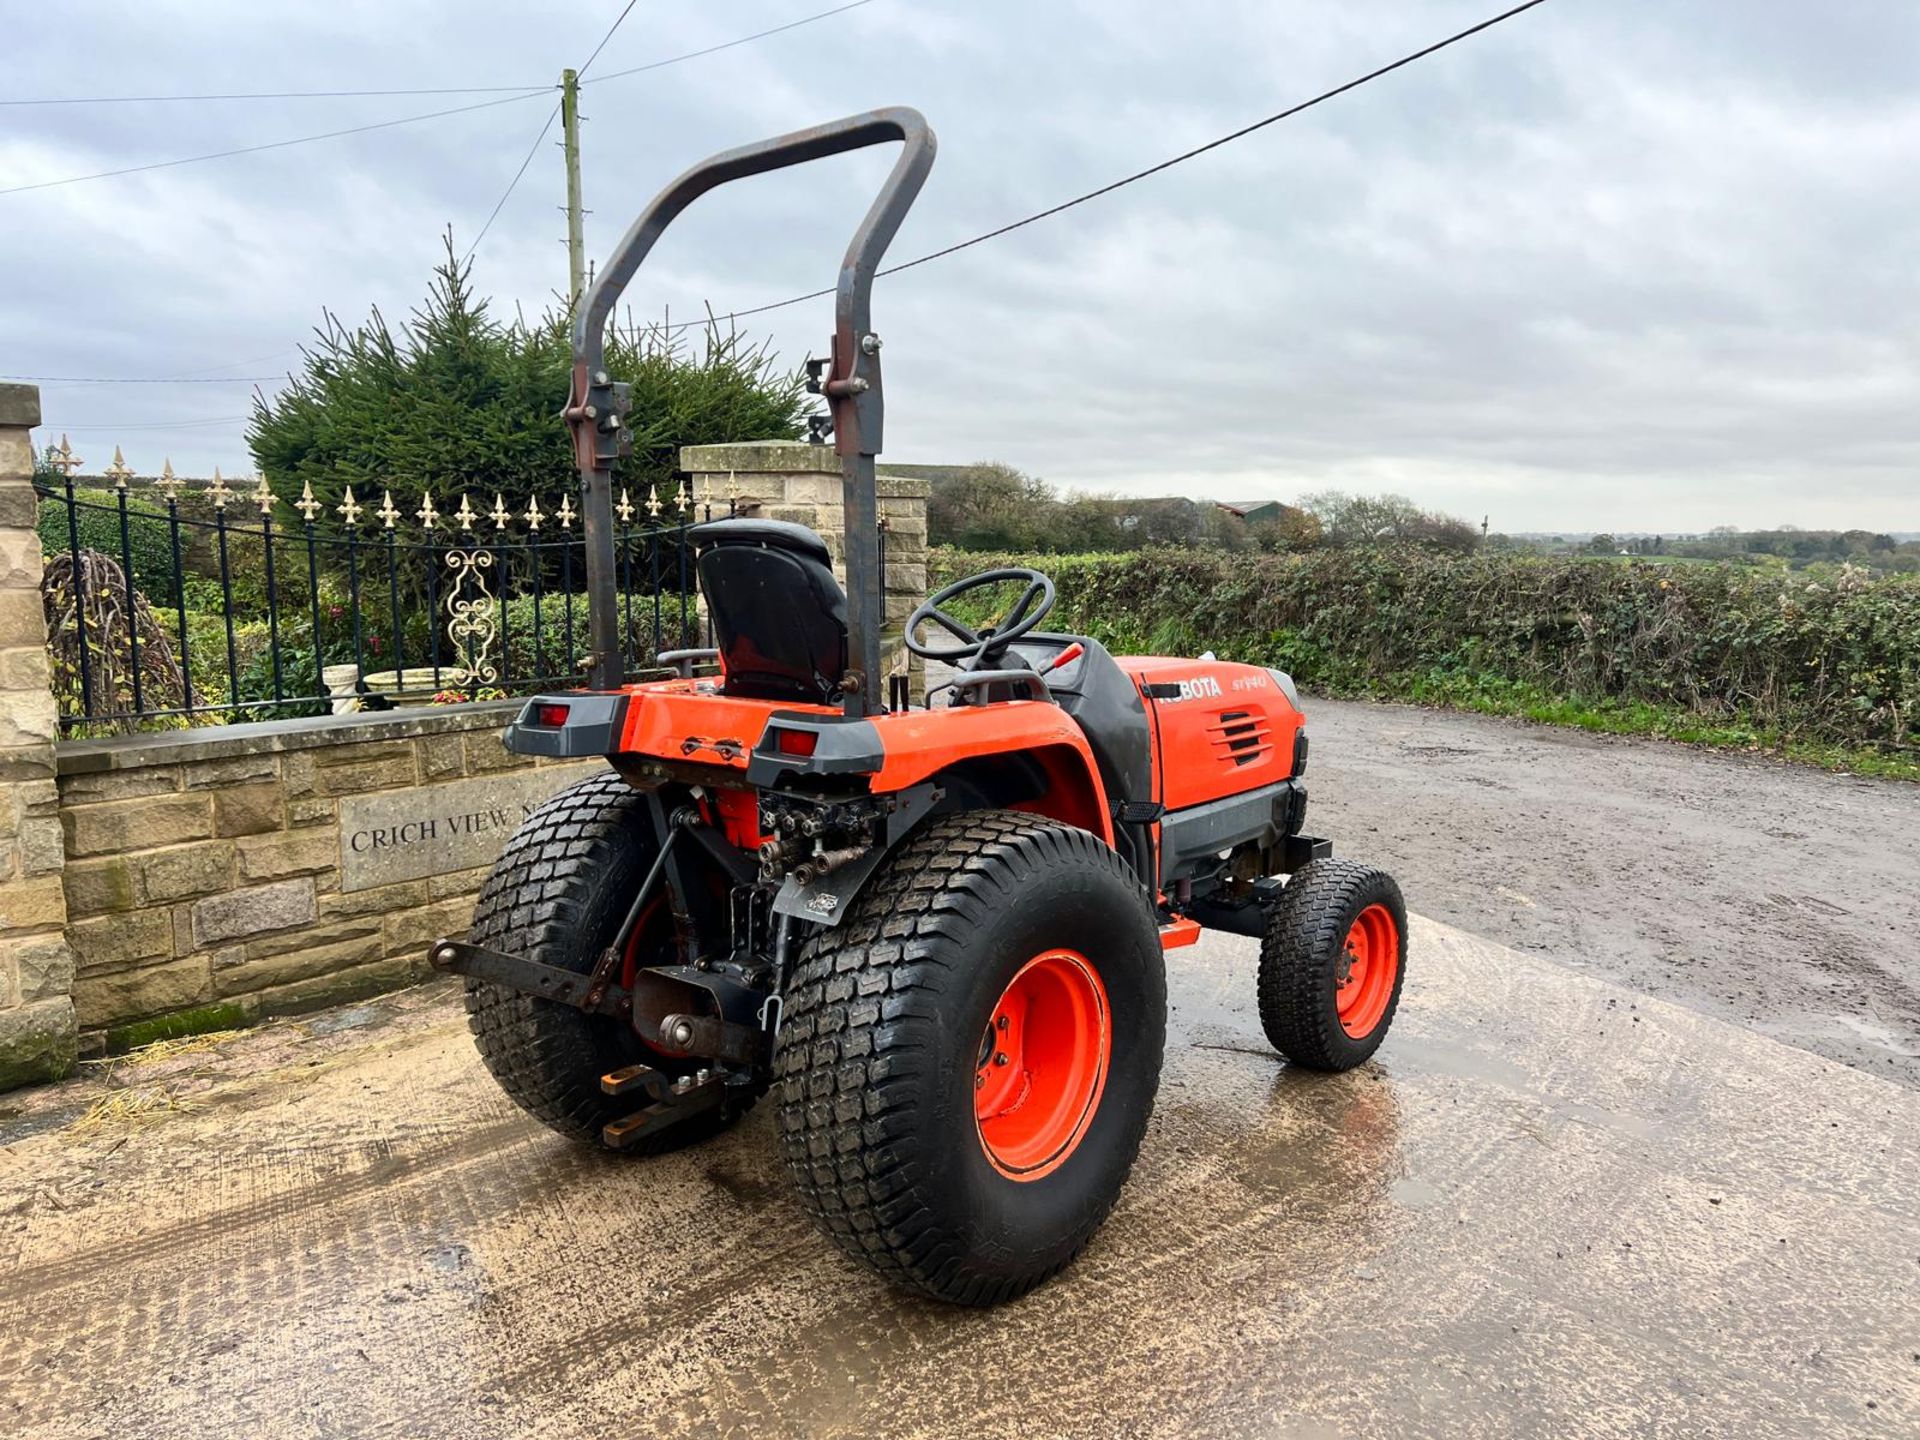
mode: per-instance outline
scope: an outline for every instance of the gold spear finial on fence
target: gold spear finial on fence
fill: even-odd
[[[214,467],[212,484],[208,491],[209,497],[217,510],[222,511],[233,497],[233,493],[226,483],[219,467]]]
[[[530,499],[529,507],[525,513],[525,517],[530,531],[538,532],[543,515],[539,507],[537,495],[533,495]]]
[[[128,480],[134,472],[125,464],[120,446],[116,446],[112,463],[103,472],[104,477],[113,480],[114,489],[125,492],[128,487]]]
[[[254,498],[262,516],[271,518],[275,498],[262,472],[257,477],[257,485],[254,492]]]
[[[347,527],[354,527],[363,507],[357,502],[349,485],[345,489],[342,503],[336,507],[337,512],[343,516]]]
[[[294,503],[294,508],[301,511],[307,524],[311,525],[316,515],[323,506],[315,499],[312,489],[310,479],[303,481],[302,497]]]
[[[620,519],[624,523],[630,522],[635,509],[631,504],[627,488],[623,486],[621,491],[620,502],[616,508]]]
[[[431,530],[438,522],[440,514],[434,506],[430,491],[423,489],[422,504],[415,513],[425,529]]]
[[[401,513],[394,506],[390,489],[384,489],[383,494],[383,504],[375,513],[383,520],[383,528],[392,532]]]
[[[692,509],[692,487],[690,478],[677,488],[676,508],[684,515]]]
[[[571,524],[576,515],[571,503],[570,495],[564,493],[561,505],[556,513],[563,531],[570,530]]]
[[[656,487],[649,485],[648,496],[645,507],[650,517],[657,519],[663,507]]]
[[[471,532],[476,515],[472,510],[466,492],[461,492],[460,505],[455,515],[462,531]]]
[[[163,494],[169,503],[176,502],[179,494],[184,488],[184,483],[174,471],[169,458],[163,461],[162,471],[155,485]]]
[[[496,501],[490,515],[494,522],[497,530],[504,530],[511,521],[511,514],[505,509],[502,495],[496,491]]]
[[[71,481],[72,475],[84,462],[80,457],[74,454],[67,435],[63,433],[57,450],[49,462],[53,467],[61,471],[66,480]]]

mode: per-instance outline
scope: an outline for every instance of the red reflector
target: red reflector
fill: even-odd
[[[533,722],[536,726],[558,728],[566,723],[571,708],[564,704],[536,704],[533,711]]]
[[[811,757],[817,748],[818,736],[816,732],[781,729],[775,732],[775,749],[782,754],[803,757]]]

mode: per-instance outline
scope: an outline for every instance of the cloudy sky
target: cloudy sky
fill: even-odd
[[[1511,530],[1696,529],[1719,523],[1920,530],[1920,7],[1907,0],[1554,0],[1490,33],[1141,184],[876,287],[875,321],[888,340],[889,458],[933,463],[999,458],[1075,489],[1255,499],[1320,489],[1389,490]],[[1494,13],[1500,0],[1058,0],[873,0],[843,14],[715,54],[586,87],[583,106],[588,253],[601,254],[660,184],[709,151],[882,103],[917,105],[940,134],[940,161],[892,256],[908,259],[1094,187],[1271,113]],[[262,376],[285,372],[321,312],[403,314],[422,292],[448,224],[464,249],[508,184],[553,102],[540,94],[461,114],[223,160],[0,194],[0,373],[57,377]],[[6,5],[7,98],[547,84],[590,52],[624,0],[156,4]],[[830,284],[845,239],[889,161],[878,151],[719,191],[683,217],[629,293],[642,312],[758,305]],[[0,190],[502,99],[478,94],[0,107]],[[48,385],[44,413],[92,461],[120,442],[137,468],[243,469],[247,383]],[[538,308],[566,284],[561,151],[545,144],[476,253],[476,284],[502,307]],[[750,0],[694,7],[639,0],[588,78],[695,51],[829,9],[837,0]],[[825,300],[747,321],[795,363],[831,329]]]

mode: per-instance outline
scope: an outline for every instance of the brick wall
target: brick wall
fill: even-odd
[[[66,936],[76,961],[72,995],[84,1050],[123,1046],[172,1029],[209,1028],[347,999],[425,977],[425,947],[440,934],[463,934],[491,858],[529,805],[600,764],[537,762],[506,752],[499,736],[516,703],[235,726],[64,744],[59,748],[58,821],[64,832]]]

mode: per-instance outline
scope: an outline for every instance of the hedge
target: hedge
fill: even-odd
[[[46,498],[38,503],[36,527],[45,557],[71,552],[74,527],[82,549],[98,551],[121,565],[124,558],[131,558],[135,586],[155,607],[171,603],[175,600],[172,540],[165,509],[143,499],[128,497],[128,522],[124,552],[117,493],[104,490],[78,489],[70,527],[69,506],[64,498]]]
[[[1646,703],[1720,723],[1753,726],[1800,741],[1895,750],[1914,749],[1920,706],[1920,578],[1871,576],[1849,567],[1821,579],[1720,564],[1665,565],[1481,554],[1458,556],[1411,549],[1328,549],[1297,555],[1250,555],[1168,548],[1119,556],[1024,557],[937,549],[929,558],[934,585],[998,565],[1032,563],[1056,577],[1062,602],[1049,626],[1088,633],[1121,652],[1200,654],[1281,666],[1321,694],[1424,698],[1505,685],[1583,701]]]

